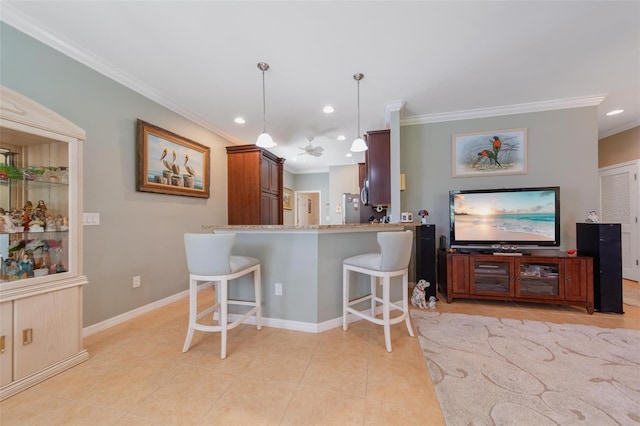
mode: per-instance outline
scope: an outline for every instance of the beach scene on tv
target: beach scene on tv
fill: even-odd
[[[524,191],[522,192],[502,192],[454,194],[454,227],[456,241],[555,241],[555,193],[551,191]]]

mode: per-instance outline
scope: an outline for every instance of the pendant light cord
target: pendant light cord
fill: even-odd
[[[360,104],[359,89],[360,79],[358,79],[357,82],[357,138],[360,138]]]
[[[263,133],[266,133],[266,104],[265,83],[265,71],[263,68],[262,72],[262,76],[263,94]]]

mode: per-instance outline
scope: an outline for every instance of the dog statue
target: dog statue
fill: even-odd
[[[423,279],[420,279],[416,284],[413,289],[411,300],[411,304],[421,309],[427,309],[426,294],[425,289],[430,286],[430,283]]]

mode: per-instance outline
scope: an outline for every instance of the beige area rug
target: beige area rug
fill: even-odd
[[[636,307],[640,307],[640,286],[637,282],[633,282],[629,281],[630,282],[624,282],[623,287],[623,303],[632,306]]]
[[[426,311],[411,310],[411,316],[418,331],[418,338],[431,374],[447,425],[536,425],[640,425],[640,331],[625,329],[606,329],[585,325],[558,324]]]

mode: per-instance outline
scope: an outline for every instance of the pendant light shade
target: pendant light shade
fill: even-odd
[[[360,133],[360,109],[359,88],[360,80],[364,78],[364,75],[361,73],[356,73],[353,77],[357,82],[357,117],[357,137],[352,143],[350,150],[353,152],[362,152],[367,150],[368,148],[365,141],[361,138]]]
[[[255,145],[264,148],[269,148],[277,145],[276,144],[266,130],[266,105],[265,84],[264,73],[269,69],[269,65],[264,62],[258,62],[257,67],[262,71],[263,101],[263,133],[260,134],[257,139]]]

